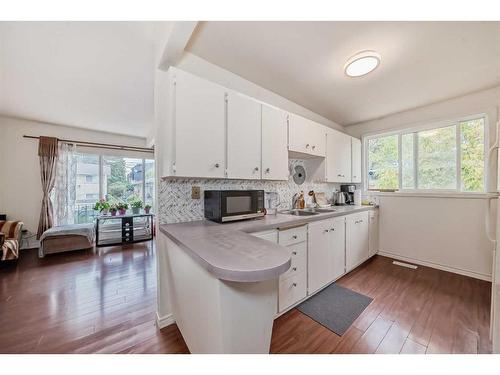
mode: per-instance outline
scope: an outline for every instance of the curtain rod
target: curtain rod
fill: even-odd
[[[88,147],[117,150],[134,151],[138,151],[145,152],[154,153],[154,149],[150,148],[131,146],[118,145],[114,144],[100,143],[83,141],[79,141],[64,139],[58,139],[58,141]],[[39,139],[39,136],[23,135],[23,138],[35,139]]]

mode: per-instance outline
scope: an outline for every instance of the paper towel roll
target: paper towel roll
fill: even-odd
[[[360,189],[356,189],[354,192],[354,205],[361,205],[361,191]]]

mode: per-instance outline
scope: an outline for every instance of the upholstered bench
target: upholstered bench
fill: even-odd
[[[59,226],[51,228],[44,232],[40,238],[39,257],[41,258],[48,254],[93,248],[95,237],[95,231],[94,224],[88,224],[78,224]]]

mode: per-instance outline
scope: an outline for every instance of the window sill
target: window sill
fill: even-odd
[[[364,190],[363,195],[368,196],[383,196],[406,197],[436,198],[443,198],[466,199],[489,199],[499,197],[499,193],[480,193],[438,192],[434,191],[426,192],[406,192],[402,191],[390,192],[368,191]]]

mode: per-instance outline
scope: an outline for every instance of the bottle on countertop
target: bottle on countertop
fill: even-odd
[[[305,202],[304,193],[305,192],[301,191],[297,201],[297,208],[302,209],[306,208],[305,207]]]

